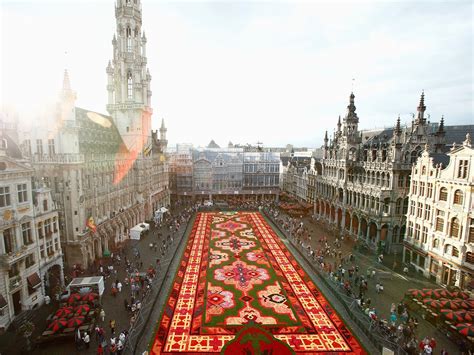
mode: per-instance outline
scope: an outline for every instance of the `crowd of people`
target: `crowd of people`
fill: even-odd
[[[368,295],[369,287],[373,287],[376,295],[384,293],[384,285],[374,268],[369,267],[363,272],[355,262],[356,256],[350,251],[344,252],[342,246],[344,239],[343,234],[329,231],[325,226],[313,220],[328,236],[317,237],[316,243],[312,242],[313,235],[302,217],[297,218],[286,215],[277,205],[266,207],[266,211],[287,235],[306,252],[307,259],[320,270],[321,274],[327,277],[328,281],[334,285],[337,290],[352,299],[369,320],[371,333],[375,331],[391,343],[396,344],[409,354],[432,354],[436,346],[436,339],[426,337],[419,341],[418,326],[419,322],[415,314],[411,314],[405,304],[401,301],[398,305],[392,304],[388,319],[381,318]],[[377,256],[377,262],[383,263],[383,254]],[[447,349],[440,349],[440,354],[448,354]]]

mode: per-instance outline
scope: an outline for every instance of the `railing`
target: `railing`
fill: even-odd
[[[278,222],[265,210],[261,211],[265,216],[273,225],[291,244],[307,262],[319,278],[332,293],[340,303],[348,315],[368,338],[371,342],[373,346],[381,352],[384,347],[393,350],[396,355],[407,355],[400,345],[388,339],[381,332],[378,328],[374,327],[374,324],[370,318],[362,312],[361,308],[356,304],[356,300],[352,297],[348,296],[343,286],[337,281],[329,276],[325,270],[321,268],[319,262],[315,262],[309,258],[308,251],[301,245],[296,244],[293,239],[287,235],[286,231],[281,229]]]
[[[7,267],[26,255],[28,248],[28,246],[24,245],[14,250],[16,251],[8,252],[10,253],[0,255],[0,264],[5,267]]]
[[[9,286],[10,292],[22,286],[22,280],[20,275],[18,275],[11,277],[9,280]]]

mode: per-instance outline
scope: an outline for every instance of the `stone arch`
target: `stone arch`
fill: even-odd
[[[93,253],[94,257],[92,258],[93,260],[101,257],[102,256],[101,249],[101,244],[99,238],[94,238],[93,241]]]
[[[337,225],[338,227],[342,227],[342,213],[343,215],[342,210],[341,208],[338,208],[337,213]]]
[[[399,237],[400,230],[399,226],[395,226],[393,227],[392,236],[392,243],[400,243],[399,239],[400,235]]]
[[[359,224],[359,220],[357,216],[354,214],[353,213],[351,225],[352,225],[352,232],[356,234],[357,236]]]
[[[388,240],[388,226],[387,224],[383,224],[380,231],[380,240],[384,240],[384,241]]]
[[[402,225],[401,229],[400,227],[399,239],[399,243],[402,243],[405,238],[406,230],[406,225]]]
[[[363,238],[366,238],[367,234],[367,231],[368,227],[367,222],[365,218],[361,218],[360,225],[361,223],[361,236],[362,234]]]
[[[330,208],[330,220],[333,221],[335,220],[335,208],[332,204]]]
[[[374,222],[370,222],[369,225],[369,237],[372,242],[375,242],[377,235],[377,224]]]
[[[345,224],[344,226],[345,230],[350,231],[350,229],[351,219],[350,214],[347,210],[345,213]]]

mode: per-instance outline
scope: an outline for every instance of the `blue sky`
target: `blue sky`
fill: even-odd
[[[149,68],[153,78],[151,85],[154,128],[165,118],[170,143],[186,142],[205,144],[214,139],[218,144],[263,142],[267,146],[294,144],[300,146],[321,146],[325,129],[332,133],[339,115],[344,115],[354,78],[354,89],[361,128],[392,126],[400,113],[402,122],[409,122],[417,106],[421,90],[425,90],[427,111],[434,122],[444,115],[446,124],[473,124],[473,6],[471,2],[408,1],[348,2],[234,2],[230,1],[188,2],[142,0],[143,26],[148,39],[147,50]],[[77,106],[105,113],[107,96],[105,67],[112,55],[111,39],[115,30],[114,1],[31,1],[3,1],[2,6],[1,62],[2,72],[1,105],[16,105],[24,120],[33,118],[45,103],[54,101],[61,86],[64,67],[69,70],[72,85],[78,96]]]

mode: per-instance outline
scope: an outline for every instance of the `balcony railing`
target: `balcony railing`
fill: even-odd
[[[0,255],[0,264],[5,267],[7,267],[20,259],[25,256],[28,248],[26,245],[25,245],[13,251],[5,254]]]
[[[22,286],[22,279],[20,275],[18,275],[11,277],[9,280],[9,287],[10,291],[16,290]]]

